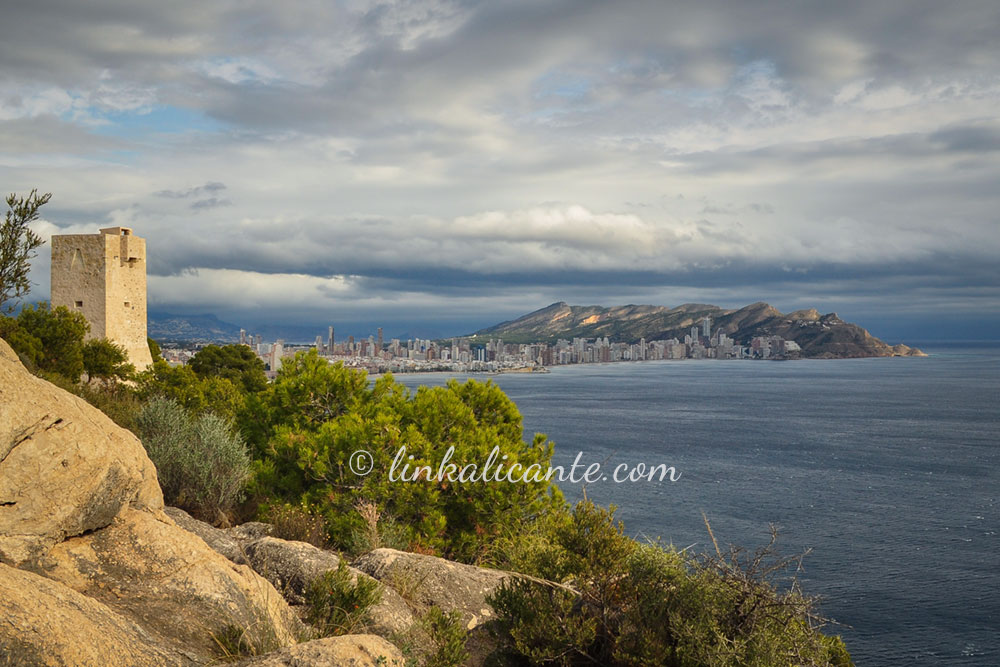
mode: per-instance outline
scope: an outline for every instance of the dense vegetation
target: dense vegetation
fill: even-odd
[[[227,522],[226,515],[242,497],[244,489],[250,475],[250,461],[244,441],[234,430],[230,422],[210,412],[195,414],[181,407],[175,400],[158,396],[145,403],[136,417],[137,431],[151,459],[156,463],[159,482],[165,497],[171,504],[188,510],[215,523]]]
[[[523,443],[521,417],[515,406],[494,384],[450,382],[446,387],[421,388],[414,394],[387,375],[370,384],[365,373],[330,364],[312,351],[284,364],[274,383],[254,398],[254,424],[248,430],[258,457],[254,491],[265,502],[281,501],[303,507],[326,518],[333,544],[349,549],[351,537],[365,528],[363,517],[352,509],[361,501],[374,501],[380,508],[384,530],[404,531],[403,547],[467,561],[479,560],[506,524],[535,516],[562,503],[558,491],[547,482],[524,484],[453,484],[449,482],[390,482],[393,458],[405,448],[405,459],[411,470],[424,465],[436,467],[451,446],[457,463],[485,461],[494,447],[511,462],[548,464],[553,449],[543,436]],[[371,472],[362,476],[351,470],[350,455],[362,450],[372,453]]]
[[[43,302],[37,305],[25,305],[16,318],[0,316],[0,334],[12,347],[28,369],[59,384],[76,383],[85,373],[88,380],[107,385],[113,381],[131,379],[135,372],[123,348],[106,339],[83,340],[89,331],[89,326],[82,314],[60,307],[53,309]]]
[[[434,471],[449,447],[457,464],[485,461],[494,446],[511,463],[549,465],[553,446],[543,435],[524,442],[520,412],[495,384],[471,381],[412,392],[387,375],[371,382],[365,373],[329,363],[312,351],[286,361],[273,383],[266,380],[263,363],[247,348],[234,345],[204,347],[187,366],[170,367],[150,341],[155,360],[150,369],[135,375],[120,349],[106,342],[83,343],[88,328],[79,314],[44,304],[24,307],[17,318],[0,318],[0,333],[34,372],[84,397],[141,438],[158,469],[166,500],[216,524],[262,517],[274,521],[282,535],[351,553],[391,546],[529,574],[504,586],[491,599],[499,618],[491,627],[501,649],[491,658],[498,665],[851,665],[841,640],[821,634],[811,601],[791,585],[771,580],[789,564],[766,549],[753,555],[737,551],[696,558],[659,544],[642,544],[626,536],[611,512],[585,502],[571,509],[551,483],[392,482],[392,460],[403,447],[411,471],[428,464]],[[376,592],[359,590],[335,571],[311,590],[316,623],[339,633],[359,619],[342,611],[344,598],[364,610]],[[435,642],[434,664],[455,664],[465,653],[456,619],[427,617],[427,633]],[[360,450],[371,452],[370,472],[352,470],[351,455]]]
[[[823,622],[814,615],[813,600],[803,596],[794,584],[779,588],[774,580],[800,559],[781,559],[774,554],[773,543],[751,555],[738,550],[695,558],[662,544],[638,542],[624,535],[624,526],[614,521],[613,513],[584,500],[571,511],[564,508],[536,521],[526,535],[506,539],[500,550],[505,568],[536,577],[508,580],[490,599],[500,618],[493,629],[501,643],[502,655],[509,664],[723,666],[767,667],[777,665],[851,665],[850,657],[839,637],[827,637],[816,630]]]

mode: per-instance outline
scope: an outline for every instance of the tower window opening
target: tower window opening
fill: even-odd
[[[79,300],[75,301],[75,307],[78,308],[82,308],[83,306],[83,301]]]

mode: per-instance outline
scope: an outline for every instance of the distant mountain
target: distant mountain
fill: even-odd
[[[177,314],[150,310],[147,325],[149,336],[161,342],[228,343],[238,342],[240,329],[244,328],[249,336],[261,336],[263,342],[270,343],[281,338],[286,344],[312,344],[318,335],[325,340],[327,335],[327,325],[296,324],[277,318],[271,321],[263,322],[256,320],[239,325],[221,320],[214,314]],[[349,332],[359,339],[376,333],[377,326],[366,323],[358,324],[349,322],[340,324],[344,328],[338,328],[338,341],[344,340]],[[412,338],[438,339],[444,336],[435,330],[417,328],[391,337],[403,339]],[[359,329],[365,333],[358,333]]]
[[[220,320],[214,315],[210,314],[200,315],[186,315],[150,312],[147,323],[148,335],[158,341],[222,342],[239,342],[239,326]]]
[[[711,331],[721,330],[741,344],[755,336],[777,335],[796,342],[801,348],[801,356],[813,358],[839,358],[924,355],[919,350],[902,345],[891,346],[872,336],[860,326],[843,321],[834,313],[823,315],[812,309],[783,314],[768,304],[759,302],[737,310],[729,310],[706,304],[686,304],[673,308],[649,305],[601,306],[571,306],[564,302],[559,302],[518,318],[475,332],[476,337],[503,338],[505,342],[517,343],[540,342],[553,343],[558,339],[607,337],[613,342],[635,342],[644,337],[647,341],[675,338],[682,340],[692,327],[701,327],[705,317],[711,318]]]

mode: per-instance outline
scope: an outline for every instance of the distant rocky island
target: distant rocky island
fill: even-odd
[[[718,331],[739,342],[749,341],[754,338],[776,336],[795,343],[800,348],[794,356],[801,358],[852,358],[906,356],[926,356],[921,350],[901,344],[891,345],[873,336],[864,328],[840,319],[835,312],[823,315],[813,308],[784,314],[767,303],[759,302],[734,310],[706,304],[686,304],[672,308],[651,305],[595,306],[572,306],[562,301],[520,317],[476,332],[474,338],[502,338],[505,343],[540,343],[553,344],[560,339],[587,338],[607,338],[612,341],[636,343],[643,339],[647,341],[673,339],[683,340],[693,327],[701,327],[708,317],[712,331]]]

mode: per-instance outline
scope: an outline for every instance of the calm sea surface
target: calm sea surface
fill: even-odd
[[[582,463],[605,462],[606,471],[621,463],[672,464],[682,475],[676,483],[598,483],[588,486],[587,495],[601,504],[615,503],[630,535],[655,537],[702,552],[711,549],[702,516],[704,510],[719,542],[757,547],[767,542],[771,522],[780,528],[779,550],[787,556],[811,548],[800,576],[805,592],[822,596],[820,612],[844,625],[834,630],[842,634],[858,665],[1000,665],[1000,344],[928,349],[931,358],[776,362],[696,361],[627,363],[554,368],[550,374],[491,376],[517,404],[524,417],[526,435],[544,432],[557,444],[554,463],[568,465],[583,451]],[[443,384],[449,374],[397,375],[408,386]],[[569,500],[579,499],[583,489],[565,482],[562,487]]]

